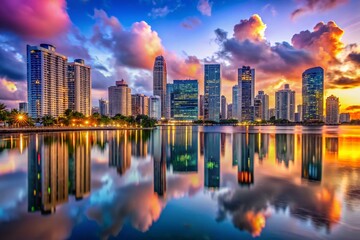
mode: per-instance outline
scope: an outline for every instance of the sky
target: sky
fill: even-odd
[[[255,91],[264,90],[270,97],[270,107],[274,107],[274,94],[287,82],[296,93],[296,104],[301,104],[301,73],[308,68],[319,66],[325,69],[325,98],[333,94],[340,98],[341,112],[350,112],[353,118],[360,118],[360,1],[355,0],[183,0],[8,0],[2,0],[0,11],[0,100],[10,108],[18,108],[18,103],[27,100],[26,71],[26,45],[38,45],[43,42],[55,45],[58,52],[67,56],[70,62],[77,58],[83,58],[92,68],[92,104],[97,107],[99,98],[107,98],[107,88],[117,80],[125,79],[134,93],[152,94],[152,69],[156,55],[163,55],[167,63],[169,84],[175,79],[198,79],[200,94],[203,94],[203,63],[221,63],[222,93],[227,97],[228,103],[232,101],[232,86],[237,85],[237,69],[245,65],[256,69]]]

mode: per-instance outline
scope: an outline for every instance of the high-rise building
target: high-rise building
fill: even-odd
[[[205,64],[204,69],[204,119],[219,122],[220,118],[220,111],[221,105],[220,101],[221,91],[220,66],[220,64]]]
[[[223,94],[221,97],[221,119],[226,119],[228,118],[227,113],[227,103],[226,98]]]
[[[99,99],[99,111],[100,115],[104,116],[108,116],[109,114],[109,103],[108,101],[103,99]]]
[[[351,121],[350,114],[348,113],[341,113],[339,117],[340,123],[349,123]]]
[[[302,111],[302,105],[297,105],[297,117],[295,119],[296,122],[302,122],[302,114],[303,116]]]
[[[228,120],[229,119],[233,119],[234,118],[233,115],[233,104],[231,103],[232,104],[228,104],[227,113]]]
[[[171,108],[173,112],[173,118],[177,120],[198,120],[198,80],[174,80],[173,87],[173,93],[171,97]]]
[[[269,96],[262,91],[258,91],[258,96],[257,94],[256,98],[261,100],[262,105],[261,112],[262,120],[269,120]]]
[[[261,99],[259,99],[255,98],[254,103],[254,120],[259,121],[263,119],[262,103]]]
[[[238,85],[234,85],[236,86],[233,86],[232,91],[232,118],[235,119],[239,119],[238,116],[238,104],[239,100],[238,95],[239,89]]]
[[[270,108],[269,111],[269,119],[273,117],[277,118],[276,117],[276,109],[274,108]]]
[[[129,88],[127,83],[123,79],[120,81],[116,81],[116,86],[111,86],[108,88],[109,100],[109,112],[110,116],[115,116],[116,114],[120,114],[126,116],[130,116],[131,114],[131,89]]]
[[[326,100],[326,123],[329,124],[338,124],[339,122],[339,98],[338,98],[333,95],[330,95]]]
[[[280,90],[275,93],[275,101],[276,115],[276,119],[286,119],[292,122],[295,121],[295,91],[293,91],[289,88],[289,84],[285,84],[284,89]]]
[[[91,115],[91,66],[85,65],[85,61],[82,59],[75,59],[74,62],[67,64],[67,70],[68,92],[68,108],[74,111],[80,112],[86,116]]]
[[[29,116],[33,118],[40,118],[46,115],[51,115],[55,117],[64,115],[65,110],[68,109],[68,88],[66,72],[67,72],[67,57],[56,52],[55,46],[48,44],[40,44],[40,46],[31,46],[27,45],[27,80],[28,102],[28,106]]]
[[[155,96],[159,96],[161,100],[161,117],[166,117],[166,104],[165,104],[167,89],[166,91],[167,77],[167,73],[166,62],[163,56],[157,56],[154,63],[153,74],[153,95]]]
[[[19,105],[19,112],[26,113],[28,112],[28,103],[26,102],[20,102]]]
[[[200,119],[204,119],[204,95],[200,95],[199,100],[199,117]]]
[[[311,68],[303,72],[302,77],[302,84],[303,114],[303,121],[322,121],[323,119],[324,83],[324,72],[323,68],[319,67]]]
[[[173,112],[172,105],[171,101],[173,92],[173,84],[169,84],[169,82],[166,86],[166,99],[165,103],[166,111],[166,119],[172,119],[174,116]]]
[[[149,116],[152,118],[156,118],[154,119],[160,120],[161,118],[161,100],[160,96],[151,96],[149,99]]]
[[[142,115],[148,115],[148,97],[142,94],[133,94],[135,95],[131,95],[131,102],[132,114],[133,116]]]
[[[239,88],[238,97],[238,113],[237,113],[240,121],[254,121],[254,109],[255,87],[255,69],[252,69],[248,66],[242,66],[244,67],[238,69],[238,84]]]

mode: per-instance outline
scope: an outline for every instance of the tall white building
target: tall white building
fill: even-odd
[[[262,120],[268,120],[270,119],[269,114],[269,96],[262,91],[258,91],[258,95],[256,96],[256,100],[257,99],[261,100],[261,112]]]
[[[329,124],[338,124],[339,122],[339,98],[338,98],[333,95],[330,95],[326,100],[326,123]]]
[[[286,119],[292,122],[296,121],[295,120],[295,91],[293,91],[289,88],[289,84],[284,84],[284,89],[280,90],[275,93],[275,103],[276,115],[276,119]]]
[[[156,118],[154,119],[160,120],[161,118],[161,100],[160,96],[151,96],[149,100],[149,114],[151,118]]]
[[[91,67],[86,65],[84,59],[75,59],[73,63],[68,63],[67,67],[68,87],[68,108],[74,111],[80,112],[86,116],[91,115]]]
[[[27,76],[28,98],[28,106],[29,116],[33,118],[40,118],[46,115],[51,115],[55,117],[62,116],[68,107],[68,95],[67,70],[67,57],[56,52],[55,46],[48,44],[40,44],[40,46],[33,46],[27,45]]]
[[[108,88],[109,102],[109,113],[111,117],[117,115],[115,114],[120,114],[126,116],[130,116],[131,114],[131,89],[129,88],[127,83],[123,79],[120,81],[116,81],[116,86],[111,86]]]

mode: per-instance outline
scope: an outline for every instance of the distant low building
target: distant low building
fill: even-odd
[[[151,96],[149,102],[149,114],[151,118],[156,118],[154,119],[160,120],[161,118],[161,100],[160,96]]]
[[[99,99],[99,111],[100,115],[104,116],[108,116],[109,114],[109,103],[108,101],[103,99]]]
[[[349,123],[351,121],[350,114],[351,113],[341,113],[339,117],[340,123]]]
[[[91,108],[91,114],[98,113],[100,114],[100,108],[96,106],[95,106]]]
[[[19,112],[26,113],[28,112],[28,103],[26,102],[20,102],[19,105]]]

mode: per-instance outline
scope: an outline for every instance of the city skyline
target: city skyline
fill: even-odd
[[[351,112],[354,119],[359,117],[359,105],[357,93],[360,89],[359,84],[360,74],[358,69],[359,49],[358,43],[359,21],[356,11],[360,6],[358,1],[326,1],[322,4],[315,0],[313,5],[307,5],[307,1],[290,1],[284,4],[279,1],[270,1],[266,4],[259,1],[247,1],[236,3],[229,1],[222,2],[216,1],[141,1],[123,4],[121,9],[112,1],[95,3],[88,1],[79,1],[67,2],[58,0],[51,3],[35,1],[24,1],[20,6],[15,6],[9,1],[4,1],[3,6],[11,15],[3,13],[0,18],[1,39],[0,50],[0,82],[1,100],[10,108],[16,108],[20,102],[26,101],[26,44],[35,45],[46,42],[56,46],[58,52],[68,57],[70,62],[78,58],[84,59],[86,63],[92,67],[92,105],[97,106],[99,98],[106,98],[107,87],[117,80],[126,79],[135,93],[151,94],[153,60],[157,55],[164,55],[168,69],[168,84],[174,79],[197,79],[199,83],[199,94],[203,94],[203,65],[210,62],[221,64],[222,87],[221,94],[225,96],[228,102],[232,102],[232,88],[237,79],[236,70],[245,64],[256,69],[256,79],[255,92],[262,90],[270,96],[269,103],[270,109],[275,106],[275,91],[279,90],[287,82],[296,93],[301,93],[301,73],[308,68],[319,66],[324,67],[324,98],[334,95],[341,99],[341,112]],[[20,11],[26,7],[31,9],[38,15],[30,17],[25,11]],[[301,94],[296,94],[296,103],[302,103]],[[245,6],[249,11],[237,11]],[[178,33],[182,36],[182,41],[177,40]],[[59,14],[49,14],[50,10]],[[48,23],[43,26],[37,22]],[[23,21],[31,18],[35,21]],[[85,9],[79,13],[78,8]]]

